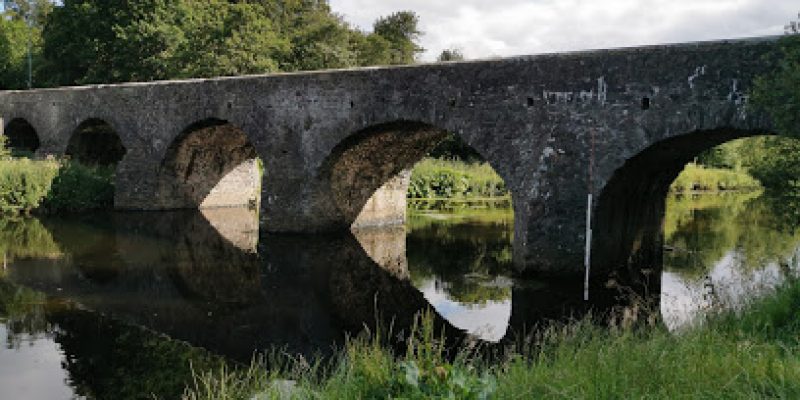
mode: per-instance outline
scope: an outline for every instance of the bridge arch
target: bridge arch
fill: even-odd
[[[95,118],[90,118],[85,120],[77,126],[71,135],[64,154],[84,165],[108,167],[117,165],[124,157],[127,151],[116,129],[110,124],[103,119]]]
[[[242,129],[228,121],[216,118],[208,118],[189,124],[170,144],[158,170],[156,201],[164,209],[192,209],[234,207],[249,207],[258,209],[260,203],[261,183],[260,163],[256,149]]]
[[[376,225],[402,224],[405,220],[406,194],[413,166],[430,152],[436,145],[447,137],[447,132],[432,125],[416,121],[400,120],[379,124],[360,130],[349,136],[334,147],[320,169],[319,175],[328,188],[331,199],[332,212],[338,215],[342,228]]]
[[[622,166],[615,170],[602,188],[597,200],[593,222],[592,259],[592,271],[594,276],[601,280],[608,279],[636,290],[657,290],[660,284],[660,275],[663,262],[663,247],[664,241],[663,224],[667,197],[671,185],[687,164],[705,151],[730,141],[747,137],[775,135],[767,130],[721,128],[709,130],[698,130],[658,141],[626,160]]]
[[[18,156],[32,156],[39,148],[41,144],[40,139],[36,130],[30,122],[23,118],[12,118],[4,128],[4,134],[7,138],[6,146],[11,150],[13,155]]]
[[[412,169],[452,134],[446,130],[425,122],[410,120],[396,120],[391,122],[376,124],[357,131],[337,144],[319,168],[318,175],[326,187],[325,194],[329,201],[329,212],[337,217],[341,229],[371,226],[404,224],[405,220],[406,201]],[[466,144],[460,143],[481,159],[485,160],[480,151]]]

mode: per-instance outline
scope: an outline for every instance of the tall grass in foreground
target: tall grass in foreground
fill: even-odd
[[[762,188],[760,182],[745,172],[740,170],[713,168],[706,167],[690,162],[672,184],[670,190],[675,193],[680,193],[696,191],[714,192],[723,191],[741,191],[758,190]]]
[[[427,158],[418,163],[413,170],[408,192],[408,198],[430,199],[435,198],[487,198],[508,196],[509,192],[503,180],[492,168],[488,163],[467,163],[462,161]]]
[[[490,364],[465,349],[453,360],[446,358],[440,341],[431,327],[430,318],[424,318],[408,341],[408,351],[398,356],[384,346],[380,337],[362,337],[350,340],[337,359],[326,365],[309,366],[305,361],[284,363],[267,371],[257,363],[245,371],[222,370],[199,375],[194,388],[187,390],[186,399],[316,398],[323,399],[361,398],[368,399],[404,398],[409,399],[445,398],[468,399],[497,398],[588,398],[599,399],[644,398],[652,399],[699,398],[715,399],[800,398],[800,282],[794,281],[781,289],[772,297],[756,301],[743,313],[725,312],[710,316],[699,328],[674,334],[661,327],[600,326],[587,318],[567,324],[555,324],[511,349],[501,362]]]

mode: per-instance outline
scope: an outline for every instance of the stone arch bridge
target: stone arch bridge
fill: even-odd
[[[771,121],[747,107],[747,94],[755,78],[774,67],[766,56],[779,47],[776,37],[531,56],[470,62],[286,74],[0,92],[0,116],[11,140],[28,144],[37,156],[68,153],[76,131],[87,125],[104,122],[118,137],[116,146],[100,139],[83,141],[84,148],[103,142],[120,154],[116,177],[116,208],[150,210],[260,204],[262,228],[273,232],[318,232],[403,221],[410,168],[451,131],[486,158],[511,189],[515,211],[514,260],[521,270],[549,273],[582,271],[587,193],[595,195],[594,244],[598,268],[618,268],[638,259],[654,263],[661,251],[641,244],[659,237],[665,190],[684,164],[705,149],[738,137],[770,133]],[[263,163],[263,186],[258,180],[258,157]]]

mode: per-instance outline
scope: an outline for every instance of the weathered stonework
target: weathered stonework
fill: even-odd
[[[164,192],[163,167],[188,126],[210,120],[241,130],[241,136],[226,134],[199,147],[201,152],[224,148],[229,160],[214,178],[203,177],[203,182],[217,183],[227,171],[256,155],[264,161],[261,210],[262,226],[272,232],[316,232],[349,229],[377,190],[422,157],[446,132],[454,132],[486,158],[512,190],[515,212],[514,259],[520,270],[548,273],[578,273],[583,267],[585,205],[588,192],[596,197],[595,246],[612,242],[617,250],[596,268],[599,272],[642,255],[630,257],[638,238],[656,231],[633,226],[660,216],[660,207],[633,207],[642,199],[655,199],[676,171],[675,166],[706,148],[733,138],[771,132],[771,121],[747,107],[747,94],[755,77],[775,67],[763,56],[777,49],[776,37],[544,55],[472,62],[199,80],[111,85],[28,91],[0,92],[0,116],[7,121],[20,117],[32,125],[40,137],[39,154],[63,153],[72,133],[81,122],[94,117],[110,123],[128,150],[117,171],[117,204],[120,208],[159,209],[177,205],[198,207],[201,196],[177,187]],[[629,229],[615,229],[603,222],[615,215],[627,215],[632,224]],[[396,190],[383,197],[401,205]],[[254,149],[248,153],[241,145],[243,136]],[[368,206],[377,211],[382,207],[374,202]]]

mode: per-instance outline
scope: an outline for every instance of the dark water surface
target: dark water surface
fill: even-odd
[[[0,399],[141,398],[177,398],[191,378],[190,361],[196,369],[212,368],[223,360],[247,363],[255,352],[280,347],[288,354],[329,355],[350,335],[389,317],[399,337],[412,323],[416,312],[432,306],[437,324],[455,338],[471,335],[490,342],[507,340],[537,322],[585,309],[580,281],[514,280],[512,274],[513,213],[499,205],[416,204],[405,228],[359,230],[351,235],[309,236],[259,236],[257,216],[245,210],[213,210],[201,212],[116,213],[67,218],[0,220],[0,251],[3,255],[0,289]],[[662,276],[661,311],[667,326],[675,330],[693,323],[708,309],[721,304],[741,304],[753,294],[778,285],[797,265],[800,235],[771,202],[754,194],[670,199],[665,225],[665,270]]]

